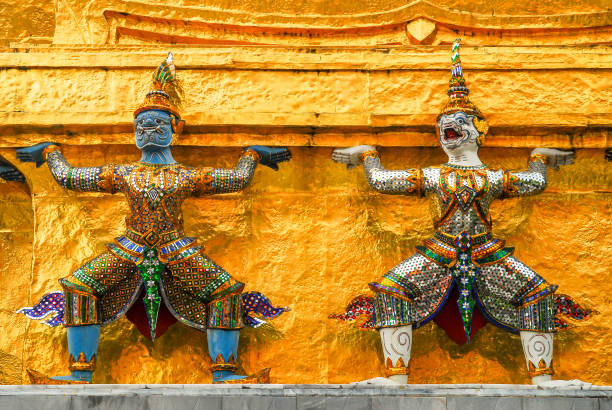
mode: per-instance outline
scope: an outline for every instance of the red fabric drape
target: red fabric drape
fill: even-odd
[[[143,292],[142,289],[137,298],[137,300],[128,311],[126,314],[127,319],[135,325],[142,335],[151,340],[150,329],[143,299],[142,300]],[[161,301],[158,316],[155,337],[157,339],[167,331],[170,326],[174,324],[177,320],[170,312],[163,301]]]
[[[434,322],[443,329],[444,329],[447,335],[457,344],[466,344],[467,340],[459,310],[457,306],[457,301],[459,297],[459,293],[456,286],[453,285],[451,292],[444,306],[434,319]],[[471,340],[477,332],[488,323],[486,319],[477,306],[474,309],[470,336]]]

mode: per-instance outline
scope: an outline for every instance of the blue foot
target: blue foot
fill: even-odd
[[[270,376],[269,378],[270,369],[266,368],[254,374],[248,376],[242,375],[236,375],[231,371],[213,371],[213,384],[239,384],[243,383],[250,384],[266,384],[270,383]]]
[[[32,384],[54,385],[75,384],[88,384],[92,383],[92,371],[74,371],[69,375],[63,376],[49,377],[41,373],[31,369],[25,369],[28,375]]]
[[[212,373],[213,379],[213,383],[224,383],[231,380],[240,380],[245,378],[248,376],[239,375],[235,375],[233,371],[223,370],[219,371],[213,371]]]
[[[213,383],[224,383],[229,381],[242,380],[247,378],[247,376],[241,375],[230,375],[225,377],[214,380]]]
[[[93,372],[89,371],[73,371],[70,375],[50,377],[50,379],[60,381],[70,381],[81,382],[92,383],[92,378]]]

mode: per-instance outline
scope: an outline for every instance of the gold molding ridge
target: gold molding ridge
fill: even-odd
[[[403,23],[421,17],[440,23],[479,29],[497,29],[504,27],[526,29],[571,28],[599,27],[612,25],[612,10],[541,15],[493,15],[476,13],[441,7],[425,0],[417,0],[396,8],[375,13],[365,13],[342,15],[331,15],[317,14],[296,16],[282,13],[250,13],[238,10],[229,10],[209,9],[201,7],[190,7],[152,4],[136,1],[115,0],[106,3],[100,14],[111,16],[115,13],[130,14],[140,17],[163,19],[162,15],[185,16],[193,16],[189,21],[196,23],[211,24],[223,24],[228,21],[237,22],[228,26],[242,26],[249,27],[265,25],[280,28],[295,27],[301,24],[312,29],[326,29],[335,28],[350,29]],[[165,20],[187,20],[178,18]]]
[[[328,71],[445,70],[449,69],[448,47],[444,45],[437,46],[357,47],[288,47],[228,46],[209,47],[178,45],[167,45],[160,51],[159,46],[49,46],[22,45],[0,50],[0,68],[14,68],[51,69],[60,68],[147,69],[156,67],[161,54],[168,50],[172,50],[180,70],[215,69],[273,70],[280,71]],[[609,70],[612,65],[612,46],[599,45],[577,46],[506,46],[462,47],[462,56],[466,62],[463,67],[467,70],[565,70],[598,69]]]

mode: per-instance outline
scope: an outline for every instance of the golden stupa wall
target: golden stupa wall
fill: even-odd
[[[150,73],[171,49],[188,94],[184,110],[187,127],[174,151],[176,160],[191,165],[233,167],[242,147],[252,144],[290,146],[294,158],[277,172],[259,166],[251,186],[241,193],[188,200],[184,209],[187,234],[201,238],[208,255],[253,290],[263,291],[275,303],[293,309],[267,326],[242,331],[239,355],[244,372],[271,366],[273,383],[345,383],[383,375],[378,335],[327,319],[330,313],[341,312],[353,296],[368,293],[367,284],[408,256],[432,231],[427,200],[380,195],[369,190],[361,169],[350,170],[329,160],[333,147],[361,144],[377,145],[387,168],[421,167],[446,161],[434,135],[434,120],[445,100],[450,61],[449,43],[458,35],[463,36],[462,59],[472,99],[487,116],[492,129],[480,156],[492,167],[523,169],[533,147],[576,148],[577,163],[550,173],[549,189],[540,196],[502,201],[494,205],[495,234],[517,248],[515,255],[583,304],[601,312],[590,321],[557,334],[554,357],[557,378],[575,378],[599,384],[612,384],[612,348],[609,335],[612,327],[612,164],[604,159],[604,150],[612,146],[612,18],[602,2],[527,2],[523,11],[504,1],[481,7],[473,1],[399,2],[314,2],[300,13],[291,2],[245,2],[238,11],[221,1],[208,8],[199,1],[183,1],[179,7],[167,1],[89,1],[83,8],[78,0],[30,1],[6,13],[0,57],[0,76],[4,97],[0,117],[0,155],[17,166],[26,177],[26,184],[0,181],[0,384],[27,383],[26,367],[54,375],[68,371],[64,328],[49,328],[15,313],[21,306],[31,306],[46,292],[59,289],[58,280],[104,249],[104,244],[122,232],[127,205],[120,196],[70,192],[57,187],[47,168],[17,162],[14,148],[44,141],[59,142],[73,166],[131,162],[140,157],[132,141],[131,111],[143,96]],[[176,323],[153,345],[123,318],[103,329],[95,383],[207,383],[211,378],[204,334]],[[519,337],[487,325],[469,345],[457,346],[432,322],[414,333],[410,381],[414,383],[528,383]]]

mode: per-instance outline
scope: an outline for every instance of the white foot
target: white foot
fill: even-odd
[[[552,376],[550,375],[543,375],[539,376],[536,376],[532,378],[532,384],[537,385],[541,385],[544,383],[552,381]]]
[[[412,325],[403,325],[405,326],[383,328],[379,329],[383,349],[383,353],[385,360],[386,373],[389,379],[395,383],[405,385],[408,381],[408,368],[410,359],[412,340]]]
[[[408,380],[408,375],[392,375],[388,377],[388,379],[398,384],[407,384]]]
[[[532,384],[537,385],[541,385],[552,380],[553,366],[553,333],[544,333],[532,331],[521,331],[520,334],[528,372],[532,379]]]
[[[375,377],[375,378],[364,380],[365,381],[355,382],[351,383],[351,385],[397,385],[397,383],[393,381],[388,378],[382,377]]]
[[[587,390],[592,387],[592,383],[584,382],[580,380],[576,379],[570,380],[553,380],[545,381],[538,385],[539,387],[546,388],[565,388]]]

